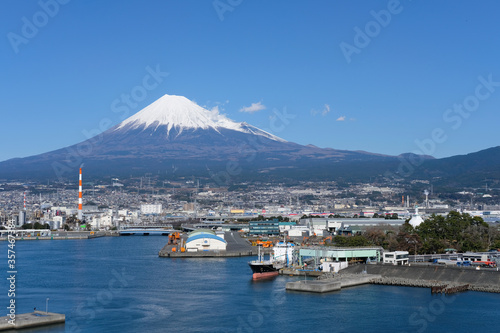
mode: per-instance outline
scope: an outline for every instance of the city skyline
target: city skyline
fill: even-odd
[[[500,27],[495,17],[499,5],[491,1],[475,4],[460,2],[428,3],[412,1],[346,2],[318,2],[313,6],[300,1],[275,3],[234,1],[213,1],[196,4],[151,1],[146,4],[131,1],[118,6],[49,0],[24,3],[11,2],[1,15],[4,53],[0,54],[3,74],[0,83],[4,96],[0,101],[5,125],[0,135],[2,143],[0,161],[39,154],[81,142],[117,124],[136,113],[165,94],[183,95],[210,110],[216,110],[236,121],[244,121],[289,141],[337,149],[356,150],[392,155],[408,152],[419,152],[439,157],[468,153],[499,145],[490,139],[500,118],[496,109],[500,101],[500,72],[496,63],[499,51],[493,47]],[[289,115],[287,126],[272,127],[276,113]]]

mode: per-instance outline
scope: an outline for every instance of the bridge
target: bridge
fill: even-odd
[[[172,233],[176,231],[177,230],[172,229],[158,228],[144,228],[140,227],[142,228],[130,228],[124,229],[119,231],[120,236],[131,236],[135,235],[144,236],[167,236]]]

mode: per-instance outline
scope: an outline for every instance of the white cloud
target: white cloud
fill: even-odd
[[[267,109],[265,108],[267,107],[260,102],[257,103],[253,103],[249,106],[247,107],[243,107],[238,111],[243,112],[252,113]]]
[[[216,102],[209,101],[204,105],[202,105],[202,107],[210,111],[212,111],[212,113],[220,113],[225,112],[225,107],[229,102],[229,100],[224,101],[226,102],[222,102],[214,101]],[[212,105],[215,104],[215,106],[209,106]]]
[[[330,106],[327,104],[326,103],[322,112],[323,117],[324,116],[327,115],[330,111]]]
[[[322,111],[318,111],[314,109],[311,109],[310,113],[312,114],[310,115],[316,116],[316,115],[321,113],[322,116],[326,116],[331,110],[330,111],[330,106],[327,104],[325,104]]]
[[[219,106],[220,105],[217,105],[213,107],[209,110],[214,114],[218,114],[220,113]]]
[[[336,121],[345,121],[346,119],[346,117],[344,116],[342,116],[338,118],[337,117]]]

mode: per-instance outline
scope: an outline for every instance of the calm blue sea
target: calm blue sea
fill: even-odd
[[[159,258],[157,253],[168,240],[163,237],[139,237],[110,237],[86,240],[22,241],[16,242],[17,262],[16,300],[18,313],[31,312],[35,306],[38,310],[45,310],[47,297],[50,312],[66,313],[66,325],[35,329],[25,332],[473,332],[499,332],[500,294],[468,292],[446,297],[431,295],[429,289],[367,285],[321,295],[285,292],[285,283],[297,278],[282,276],[270,281],[251,282],[251,271],[246,263],[252,258],[202,259],[173,259]],[[8,303],[6,278],[2,278],[0,287],[5,315]],[[3,276],[7,277],[7,242],[1,244]]]

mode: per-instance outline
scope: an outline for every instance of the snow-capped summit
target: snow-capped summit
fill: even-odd
[[[150,128],[154,130],[166,125],[167,136],[173,128],[175,129],[178,136],[185,129],[212,129],[220,133],[220,129],[227,129],[250,134],[260,135],[279,142],[287,142],[282,139],[248,124],[235,122],[223,115],[219,114],[216,110],[210,111],[200,106],[183,96],[169,95],[165,95],[160,98],[137,113],[125,120],[117,126],[116,130],[125,129],[143,129]]]

